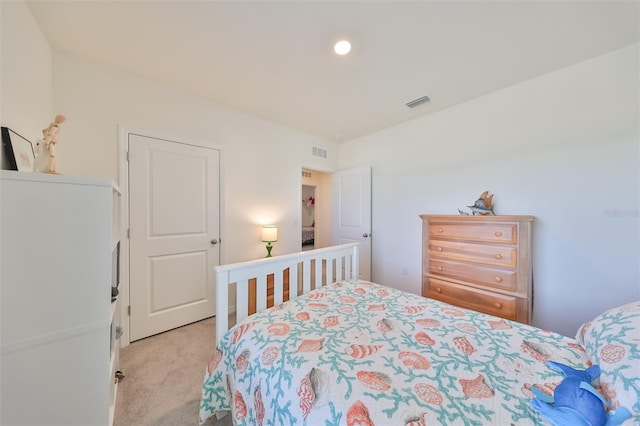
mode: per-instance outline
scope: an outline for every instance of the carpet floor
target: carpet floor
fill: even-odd
[[[114,426],[182,426],[199,425],[198,417],[201,388],[206,366],[215,346],[215,319],[211,318],[134,342],[120,351],[120,369],[126,377],[118,385],[114,422]],[[231,426],[231,416],[228,415],[220,421],[210,420],[203,426]]]

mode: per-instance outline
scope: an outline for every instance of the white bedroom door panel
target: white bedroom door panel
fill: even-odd
[[[132,341],[165,331],[215,315],[215,286],[213,268],[219,264],[220,254],[219,242],[220,205],[219,150],[138,135],[129,134],[130,284],[130,337]]]
[[[333,244],[342,244],[354,242],[360,243],[360,269],[360,278],[364,280],[371,280],[371,170],[369,166],[336,172],[332,176],[332,192],[333,196],[332,205],[333,212],[332,216],[332,236]]]

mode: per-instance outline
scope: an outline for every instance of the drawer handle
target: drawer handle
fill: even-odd
[[[440,233],[444,232],[443,231],[443,228],[440,227],[440,229],[439,227],[437,231]]]
[[[437,270],[439,271],[443,271],[445,269],[441,266],[437,266]]]
[[[440,287],[436,287],[436,289],[435,289],[437,293],[442,293],[442,289]]]
[[[495,282],[499,283],[503,281],[503,279],[501,277],[497,276],[495,277],[494,278]]]
[[[496,237],[498,237],[502,236],[502,232],[498,231],[496,231],[495,234]]]
[[[501,309],[502,307],[502,305],[500,303],[496,302],[495,301],[494,306],[497,309]]]
[[[435,249],[439,252],[442,252],[443,250],[443,248],[442,247],[438,247]]]
[[[496,254],[495,257],[495,259],[500,260],[502,259],[502,255],[500,254]]]

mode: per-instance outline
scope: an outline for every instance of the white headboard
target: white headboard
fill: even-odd
[[[293,299],[298,295],[312,290],[312,268],[314,268],[314,277],[321,277],[313,280],[316,288],[340,280],[357,279],[359,272],[359,243],[351,243],[341,245],[244,262],[215,266],[216,286],[216,343],[219,343],[228,329],[229,286],[236,283],[236,321],[239,322],[248,316],[248,283],[250,279],[256,279],[256,312],[266,309],[266,291],[268,275],[274,275],[274,306],[282,303],[284,271],[288,269],[289,283],[289,298]]]

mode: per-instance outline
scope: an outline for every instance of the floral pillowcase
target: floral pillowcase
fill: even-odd
[[[611,404],[610,409],[614,410],[620,407],[626,407],[633,415],[633,421],[640,421],[640,301],[608,310],[581,326],[576,336],[578,343],[584,347],[591,362],[600,366],[601,370],[600,382],[602,393]]]

